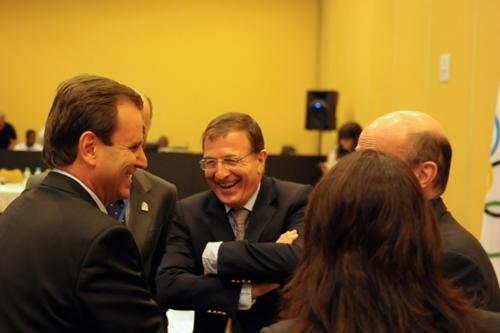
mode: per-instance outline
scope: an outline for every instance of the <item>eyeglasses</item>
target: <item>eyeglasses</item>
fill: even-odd
[[[226,157],[218,159],[212,158],[204,158],[199,161],[200,166],[203,171],[214,170],[217,166],[218,162],[222,163],[223,166],[228,170],[235,169],[239,167],[244,163],[244,159],[254,153],[252,151],[246,155],[242,157]]]

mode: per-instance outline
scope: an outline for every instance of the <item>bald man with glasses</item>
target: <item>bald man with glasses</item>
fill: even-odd
[[[182,310],[195,310],[194,332],[238,332],[253,333],[276,320],[276,312],[279,301],[277,289],[283,284],[295,269],[301,244],[301,225],[311,186],[283,181],[263,176],[267,154],[264,148],[264,140],[259,125],[248,115],[240,113],[226,113],[211,121],[202,136],[203,156],[200,165],[210,189],[179,201],[167,242],[167,250],[159,269],[157,280],[159,302],[162,306]]]

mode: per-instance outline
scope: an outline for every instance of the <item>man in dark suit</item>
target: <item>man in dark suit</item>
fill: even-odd
[[[123,219],[124,224],[133,236],[142,259],[143,275],[144,279],[147,283],[152,295],[155,296],[156,292],[155,281],[155,276],[165,250],[166,237],[168,226],[173,217],[177,192],[175,185],[142,169],[136,169],[132,178],[132,182],[129,201],[125,208],[126,212]],[[32,189],[40,184],[49,172],[46,171],[42,173],[33,175],[28,179],[26,186],[26,190]]]
[[[133,236],[142,258],[144,278],[150,288],[153,297],[156,293],[155,280],[156,272],[162,259],[165,249],[166,238],[168,226],[173,217],[177,192],[174,185],[142,169],[137,169],[132,178],[132,182],[130,200],[128,213],[125,224]]]
[[[112,202],[129,197],[132,175],[136,169],[147,167],[147,161],[142,148],[144,127],[141,115],[142,100],[135,91],[115,81],[97,76],[81,75],[64,82],[59,88],[46,123],[43,157],[46,164],[53,168],[39,186],[25,192],[9,206],[0,217],[0,259],[2,266],[0,277],[0,332],[158,332],[163,330],[163,316],[150,294],[142,277],[139,251],[130,232],[107,214],[105,206]]]
[[[412,169],[420,183],[426,198],[430,200],[436,214],[443,244],[444,258],[444,274],[456,287],[460,288],[475,307],[481,308],[493,311],[500,312],[500,292],[497,278],[490,260],[478,240],[458,223],[447,209],[441,197],[446,187],[451,165],[452,149],[442,127],[435,119],[424,113],[412,111],[398,111],[380,117],[362,131],[358,143],[357,149],[372,149],[394,155],[401,159]]]
[[[125,211],[121,222],[129,229],[133,236],[142,259],[143,275],[153,296],[156,294],[155,280],[156,272],[165,251],[165,244],[168,225],[173,217],[177,193],[175,185],[140,168],[134,172],[130,192],[130,198],[124,207]],[[147,142],[147,138],[151,124],[152,116],[152,107],[150,99],[141,95],[143,103],[142,114],[144,125],[144,142]],[[40,184],[49,172],[45,172],[31,176],[27,181],[26,189],[30,189]]]
[[[132,181],[129,209],[126,219],[126,225],[133,235],[142,258],[144,277],[150,288],[152,295],[156,296],[156,282],[155,284],[156,273],[165,252],[168,225],[169,225],[173,217],[177,195],[177,190],[175,185],[165,180],[142,169],[137,169],[133,176]],[[142,116],[144,124],[144,143],[146,143],[151,125],[152,119],[153,106],[149,97],[141,95],[143,103]]]
[[[264,148],[264,140],[259,126],[249,115],[237,113],[228,113],[211,120],[202,137],[203,147],[203,157],[200,164],[211,190],[194,195],[178,202],[176,214],[168,237],[166,254],[160,266],[157,281],[159,303],[166,307],[183,310],[195,310],[194,332],[258,332],[262,327],[275,321],[278,302],[278,295],[275,289],[287,280],[295,268],[301,241],[299,237],[304,212],[311,186],[282,181],[263,176],[267,154]]]

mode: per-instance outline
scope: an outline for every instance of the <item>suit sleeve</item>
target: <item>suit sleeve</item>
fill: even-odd
[[[178,204],[176,214],[172,222],[167,243],[167,250],[158,271],[157,281],[157,298],[161,306],[181,310],[190,310],[211,312],[216,311],[220,314],[228,314],[232,317],[236,316],[238,300],[241,286],[229,284],[214,275],[203,275],[203,269],[200,263],[201,258],[197,258],[193,247],[190,232],[184,220],[182,208]]]
[[[164,316],[160,312],[158,306],[152,299],[141,276],[140,263],[140,256],[130,233],[124,227],[114,226],[104,231],[92,242],[82,263],[77,284],[77,291],[80,301],[82,311],[86,313],[88,318],[94,319],[85,325],[89,326],[89,331],[108,332],[162,332]]]
[[[287,198],[283,198],[287,207],[285,215],[282,220],[272,221],[281,225],[281,232],[288,230],[296,229],[299,233],[299,238],[291,245],[272,242],[261,242],[235,241],[225,242],[220,246],[218,254],[218,275],[225,278],[249,279],[253,282],[276,282],[280,283],[287,279],[293,272],[297,265],[298,261],[298,256],[302,247],[302,223],[311,187],[302,186]]]
[[[478,265],[471,258],[456,252],[445,253],[444,266],[444,271],[445,275],[452,283],[456,287],[462,290],[465,296],[470,300],[474,307],[498,311],[500,310],[491,296],[494,292],[490,288]]]

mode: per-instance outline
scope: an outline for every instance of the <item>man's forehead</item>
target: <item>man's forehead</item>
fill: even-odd
[[[392,116],[386,117],[384,116],[385,119],[378,119],[368,126],[364,128],[359,138],[356,150],[361,150],[370,149],[388,154],[393,155],[405,161],[407,146],[406,147],[407,139],[407,127],[402,125],[397,118]]]
[[[427,114],[417,111],[412,111],[405,110],[389,113],[378,118],[371,124],[367,126],[370,128],[376,128],[390,130],[400,131],[405,133],[425,131],[431,131],[443,134],[444,136],[444,130],[439,122]]]
[[[372,149],[381,151],[386,150],[382,147],[391,146],[399,146],[406,142],[407,132],[402,128],[398,127],[382,126],[377,127],[366,127],[361,133],[358,141],[358,145],[359,149]]]
[[[404,161],[408,152],[408,138],[411,133],[416,133],[425,131],[429,131],[444,134],[442,127],[434,118],[424,113],[416,111],[397,111],[381,116],[363,129],[358,142],[357,150],[367,149],[371,149],[397,156]]]
[[[248,146],[252,145],[250,141],[245,130],[230,130],[230,131],[219,133],[205,137],[203,143],[203,147],[207,144],[211,144],[218,143],[220,144],[224,142],[236,142],[240,145]]]

